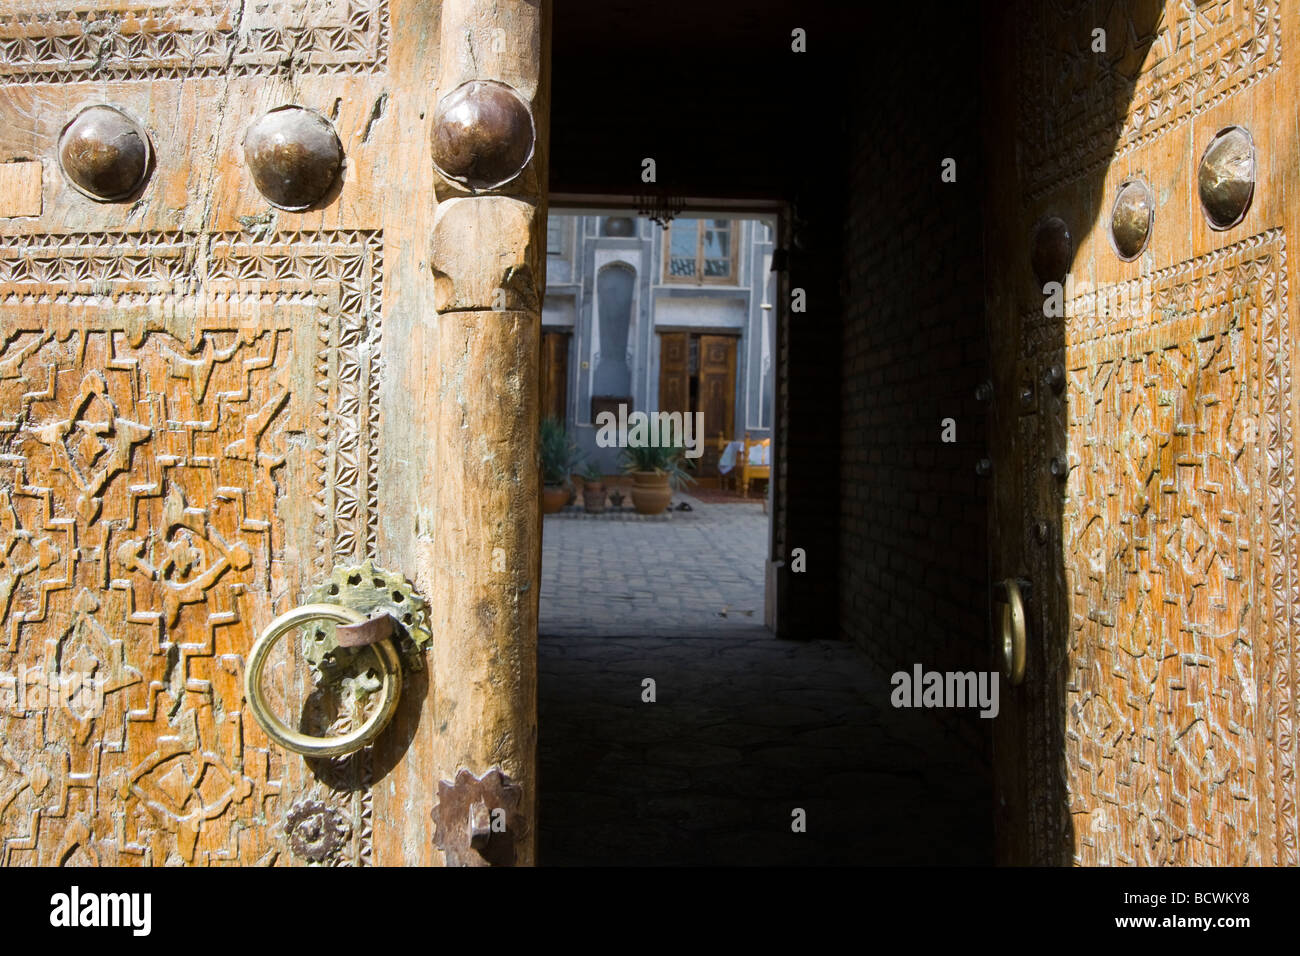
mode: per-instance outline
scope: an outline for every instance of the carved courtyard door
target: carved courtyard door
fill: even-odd
[[[532,863],[538,541],[536,462],[539,236],[544,210],[548,10],[542,0],[6,0],[0,13],[0,692],[0,864]],[[329,600],[331,571],[369,561],[411,584],[406,634],[428,627],[432,649],[407,651],[397,715],[373,744],[348,756],[306,758],[273,744],[251,713],[242,687],[249,648],[274,618],[309,600]],[[358,691],[359,712],[310,716],[322,700],[292,644],[265,677],[270,703],[303,729],[364,719],[372,703]],[[465,820],[477,803],[509,812],[503,837],[493,814],[488,849],[471,853]]]
[[[1023,684],[1005,695],[995,739],[1000,856],[1006,861],[1095,864],[1296,864],[1295,713],[1300,600],[1297,590],[1295,320],[1292,240],[1300,224],[1295,117],[1300,6],[1290,0],[1215,0],[1194,3],[1021,3],[993,23],[988,92],[989,319],[994,356],[991,555],[993,576],[1025,589],[1028,631]],[[994,591],[994,630],[1015,633],[1010,588]],[[1059,312],[1042,292],[1051,281],[1064,282]]]

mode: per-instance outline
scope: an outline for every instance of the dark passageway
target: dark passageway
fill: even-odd
[[[778,641],[761,625],[763,600],[762,547],[768,522],[759,503],[715,504],[690,497],[694,510],[665,521],[544,519],[539,663],[541,809],[540,853],[544,864],[734,864],[987,863],[992,855],[987,767],[975,751],[956,747],[929,713],[891,708],[889,680],[849,641]],[[796,807],[807,813],[807,832],[792,831]],[[654,679],[655,701],[645,701],[644,680]]]
[[[982,864],[992,862],[987,771],[973,755],[956,750],[926,712],[891,709],[888,678],[872,670],[855,647],[840,641],[780,642],[760,628],[668,637],[542,636],[539,644],[541,821],[539,856],[544,865]],[[653,673],[661,689],[656,704],[642,703],[638,692],[645,673]],[[793,809],[806,810],[807,832],[792,832]]]
[[[653,614],[607,602],[564,571],[564,613],[547,615],[555,521],[545,523],[540,641],[540,854],[546,864],[992,863],[991,723],[971,712],[894,709],[889,676],[915,666],[965,672],[988,670],[986,501],[974,464],[986,451],[976,387],[988,374],[982,267],[979,7],[951,16],[930,30],[921,57],[900,14],[837,5],[727,2],[646,10],[616,1],[559,5],[554,33],[551,191],[558,204],[597,209],[642,193],[642,161],[656,160],[659,191],[689,199],[686,216],[715,202],[780,204],[772,488],[773,533],[753,555],[756,569],[767,562],[771,630],[709,625],[655,628]],[[703,589],[735,563],[736,553],[655,545],[678,576],[670,586]],[[587,629],[560,627],[585,600],[598,607]],[[961,419],[959,442],[939,445],[939,422],[950,415]],[[620,573],[603,551],[588,562],[603,580]],[[940,182],[941,161],[951,156],[960,170],[956,184]],[[658,681],[658,701],[643,703],[638,690],[647,675]],[[794,547],[808,554],[808,574],[789,571]],[[792,812],[807,813],[807,832],[793,832]],[[804,311],[787,308],[794,288],[805,296]],[[806,35],[806,53],[791,48],[796,29]]]

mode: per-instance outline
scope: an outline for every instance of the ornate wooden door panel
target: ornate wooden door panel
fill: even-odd
[[[738,435],[735,424],[736,355],[738,337],[722,335],[699,335],[699,397],[697,410],[704,413],[704,438],[723,435],[729,438]],[[704,446],[704,454],[699,463],[700,473],[707,475],[716,474],[720,451],[716,444],[711,443]]]
[[[1025,3],[997,27],[1016,41],[990,60],[989,302],[994,371],[993,573],[1030,581],[1028,667],[1024,682],[1005,702],[996,738],[1000,851],[1007,860],[1112,864],[1296,864],[1295,718],[1298,540],[1296,532],[1293,253],[1287,245],[1296,232],[1294,116],[1298,9],[1276,0],[1223,0],[1194,4]],[[1044,302],[1043,283],[1062,279],[1059,310]],[[1254,194],[1244,183],[1254,145]],[[1224,146],[1241,151],[1225,164]]]
[[[478,363],[514,375],[493,397],[518,422],[501,445],[503,462],[530,460],[536,432],[537,238],[546,138],[522,155],[523,174],[471,189],[429,159],[438,98],[476,79],[507,85],[544,134],[543,11],[539,4],[351,0],[9,0],[0,17],[0,864],[424,863],[454,859],[433,834],[438,782],[499,767],[524,788],[513,862],[529,862],[533,754],[531,634],[535,633],[535,522],[515,518],[497,525],[511,557],[493,595],[451,585],[487,581],[491,566],[458,542],[477,531],[437,504],[439,482],[471,497],[489,478],[439,420],[482,396],[483,383],[450,398],[439,351],[437,306],[449,341],[500,304],[495,289],[506,287],[508,312],[493,315],[520,343],[516,352],[484,333]],[[346,757],[309,761],[275,747],[250,717],[243,696],[244,657],[259,632],[341,565],[370,560],[408,576],[434,605],[435,656],[407,676],[401,710],[378,743]],[[245,136],[260,119],[285,105],[311,111],[308,122],[337,134],[344,162],[337,176],[324,175],[316,145],[262,174]],[[132,163],[130,132],[114,126],[99,153],[62,150],[68,123],[92,106],[109,106],[149,142],[144,185],[90,196]],[[491,644],[514,678],[490,691],[444,648],[458,640],[465,655]],[[267,681],[269,694],[289,713],[311,690],[306,669],[282,661]],[[435,230],[435,218],[462,219],[478,216],[477,247],[447,255],[459,225]],[[524,515],[536,481],[523,466],[503,494]],[[321,731],[331,718],[307,705],[302,726]],[[465,619],[490,615],[498,626],[466,634]],[[503,502],[487,502],[483,521],[509,510]],[[512,721],[518,740],[502,743],[502,727]],[[294,190],[321,188],[299,204]]]
[[[545,332],[543,336],[540,374],[541,384],[541,414],[545,417],[549,416],[565,421],[567,416],[568,359],[571,335],[567,332]]]
[[[687,333],[674,332],[670,333],[660,332],[659,336],[660,348],[660,364],[658,406],[659,411],[687,413],[690,409],[689,337]]]

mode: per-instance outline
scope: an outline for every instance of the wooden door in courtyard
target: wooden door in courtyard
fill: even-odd
[[[735,419],[736,362],[738,337],[727,335],[700,335],[698,339],[698,403],[695,410],[702,412],[703,437],[723,435],[733,437],[735,433]],[[718,447],[706,445],[704,455],[700,463],[702,474],[716,473]]]
[[[536,435],[547,117],[548,6],[541,0],[6,0],[0,13],[0,864],[531,864],[535,794],[535,647],[538,571]],[[251,649],[275,618],[303,604],[354,607],[353,618],[317,619],[305,638],[330,640],[333,625],[386,610],[397,632],[372,646],[305,661],[298,629],[277,644],[255,693],[289,730],[315,738],[367,729],[395,699],[397,711],[372,743],[345,755],[301,755],[270,737],[243,687]]]
[[[659,411],[703,414],[703,436],[707,443],[699,463],[698,474],[716,477],[719,449],[715,441],[720,437],[735,439],[735,406],[737,335],[699,334],[684,332],[660,332]]]
[[[1300,6],[1291,0],[1213,0],[1209,2],[1035,2],[999,8],[988,26],[985,144],[989,324],[994,362],[991,416],[991,562],[997,586],[991,602],[996,656],[1017,657],[1013,592],[1023,594],[1027,626],[1023,683],[1004,690],[995,736],[999,850],[1004,861],[1094,864],[1286,864],[1298,860],[1295,720],[1300,609],[1300,540],[1297,536],[1295,236],[1300,225],[1300,150],[1295,137],[1300,44]]]
[[[571,335],[567,332],[555,331],[545,331],[542,336],[541,360],[539,374],[541,393],[541,416],[558,418],[562,422],[566,420],[567,404],[568,360]]]

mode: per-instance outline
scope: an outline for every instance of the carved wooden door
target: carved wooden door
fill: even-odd
[[[1295,476],[1296,404],[1292,240],[1300,223],[1294,125],[1300,6],[1273,0],[1109,4],[1087,1],[1013,4],[992,27],[988,80],[989,321],[994,356],[991,555],[994,577],[1027,583],[1027,656],[1023,684],[1005,692],[995,738],[1000,854],[1005,860],[1091,864],[1296,864],[1295,714],[1300,601]],[[994,610],[1010,603],[1004,588],[995,595]]]
[[[547,117],[544,68],[549,12],[541,0],[6,0],[0,13],[0,787],[0,864],[532,863],[535,721],[537,371]],[[423,600],[433,648],[406,661],[399,711],[375,744],[346,757],[309,760],[275,746],[250,715],[241,680],[250,646],[270,621],[327,584],[332,569],[369,561],[408,581]],[[292,660],[266,682],[278,706],[307,715],[305,670]],[[467,810],[509,810],[504,832],[492,816],[490,852],[464,847]]]
[[[704,432],[701,437],[705,439],[722,435],[730,438],[738,435],[735,424],[736,357],[738,337],[725,335],[699,335],[698,340],[699,370],[698,398],[696,410],[703,413]],[[721,451],[715,442],[703,445],[704,453],[699,462],[699,473],[706,475],[716,474]]]
[[[568,361],[571,334],[567,332],[552,331],[543,333],[540,373],[541,403],[541,413],[543,417],[554,417],[563,422],[567,420],[567,403]]]
[[[660,332],[659,337],[660,346],[659,355],[660,363],[658,405],[658,411],[689,413],[691,404],[690,385],[689,334],[681,332]]]

